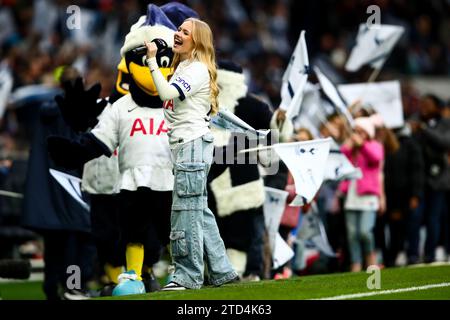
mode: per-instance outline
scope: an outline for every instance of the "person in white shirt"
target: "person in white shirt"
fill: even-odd
[[[146,49],[143,45],[144,40],[155,41],[165,44],[165,49],[158,52],[158,67],[165,75],[169,74],[173,54],[171,49],[176,28],[160,7],[150,4],[146,16],[133,26],[125,38],[121,53],[124,60],[123,64],[129,75],[127,88],[129,93],[119,99],[110,107],[105,109],[95,127],[89,132],[81,134],[77,139],[70,140],[62,137],[51,137],[47,140],[49,151],[56,163],[66,167],[79,167],[88,161],[102,155],[111,156],[119,146],[118,161],[120,175],[116,186],[119,193],[119,222],[120,241],[125,247],[124,257],[126,264],[126,271],[118,276],[118,285],[113,288],[112,295],[123,295],[145,293],[144,276],[147,272],[143,269],[149,269],[160,259],[161,249],[169,243],[172,188],[174,184],[171,156],[169,145],[167,122],[164,118],[163,104],[153,83],[147,65],[142,64]],[[185,17],[193,12],[184,12],[175,8],[177,12]]]
[[[210,283],[217,286],[236,280],[238,276],[227,257],[224,244],[220,235],[215,218],[207,204],[207,176],[211,166],[213,157],[213,137],[209,127],[209,116],[216,113],[218,108],[217,96],[218,88],[216,81],[217,75],[211,28],[201,20],[190,18],[184,21],[175,34],[173,47],[174,57],[172,64],[174,73],[168,82],[158,68],[156,57],[158,49],[155,43],[144,42],[147,47],[147,63],[160,97],[164,102],[164,113],[167,121],[169,141],[174,169],[175,179],[173,193],[170,234],[172,258],[175,268],[172,280],[163,290],[200,289],[204,281],[204,257],[206,261]]]

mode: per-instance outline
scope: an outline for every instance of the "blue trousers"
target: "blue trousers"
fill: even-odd
[[[362,263],[363,259],[361,249],[362,245],[365,255],[372,253],[375,249],[375,243],[373,229],[375,225],[376,217],[376,211],[350,211],[345,211],[347,235],[350,253],[351,263]]]
[[[204,278],[205,261],[211,283],[217,286],[232,280],[237,276],[226,254],[226,250],[223,242],[214,216],[207,204],[207,178],[213,157],[213,135],[209,133],[192,141],[178,145],[172,150],[175,181],[174,185],[171,218],[171,227],[170,238],[172,258],[175,270],[172,281],[188,288],[195,289],[201,288]]]
[[[434,191],[429,190],[426,194],[424,211],[426,224],[426,237],[424,254],[425,256],[424,258],[425,262],[433,262],[435,259],[435,251],[439,241],[441,233],[441,224],[445,221],[444,216],[446,208],[446,195],[445,191]]]
[[[407,223],[408,241],[408,247],[407,252],[409,263],[415,263],[419,261],[420,228],[423,222],[425,222],[426,228],[426,236],[424,252],[424,262],[433,262],[435,259],[435,251],[440,238],[441,224],[445,220],[444,218],[446,207],[446,195],[445,191],[437,191],[428,189],[418,208],[412,211]]]

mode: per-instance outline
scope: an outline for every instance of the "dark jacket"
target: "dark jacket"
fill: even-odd
[[[450,119],[446,119],[434,119],[428,122],[427,127],[418,133],[417,137],[422,147],[423,154],[425,165],[426,182],[427,186],[434,190],[450,190],[450,170],[447,158],[447,155],[450,151]]]
[[[404,206],[412,196],[421,197],[423,193],[425,178],[424,162],[422,153],[422,149],[420,145],[412,136],[409,127],[404,127],[396,132],[400,145],[399,149],[394,153],[386,153],[384,169],[385,179],[385,190],[388,202],[392,202],[396,203],[401,202]]]

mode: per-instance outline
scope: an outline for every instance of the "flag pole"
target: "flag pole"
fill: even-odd
[[[330,131],[330,133],[334,130],[330,129],[330,126],[328,122],[325,117],[317,115],[320,113],[316,113],[315,115],[318,120]],[[350,125],[346,119],[344,123],[344,129],[351,135],[353,131],[352,130]],[[334,139],[334,136],[333,137]]]
[[[380,73],[383,66],[382,64],[381,66],[374,69],[371,73],[367,81],[367,85],[368,84],[374,83],[376,78],[377,78]],[[351,110],[355,108],[356,107],[360,108],[361,106],[361,102],[364,96],[369,88],[367,87],[366,87],[362,94],[355,100],[349,108]],[[360,109],[357,109],[357,110],[353,110],[354,112],[358,110]]]
[[[381,67],[377,67],[379,68],[375,68],[372,72],[367,82],[370,83],[374,82],[375,80],[378,76],[381,70]]]
[[[4,190],[0,190],[0,196],[10,197],[13,198],[17,198],[22,199],[24,197],[23,194],[9,191]]]
[[[269,150],[273,148],[273,145],[269,146],[261,146],[253,148],[252,148],[241,150],[237,153],[244,154],[242,153],[247,153],[261,151]]]

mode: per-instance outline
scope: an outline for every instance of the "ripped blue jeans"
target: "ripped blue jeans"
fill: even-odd
[[[170,240],[172,260],[176,269],[171,280],[185,287],[198,290],[203,285],[205,261],[211,283],[218,286],[233,279],[237,276],[226,254],[226,250],[223,241],[220,236],[215,218],[207,204],[207,178],[213,158],[213,137],[210,132],[201,137],[189,142],[177,145],[172,151],[172,158],[174,165],[175,181],[174,185],[171,218],[171,227]]]

